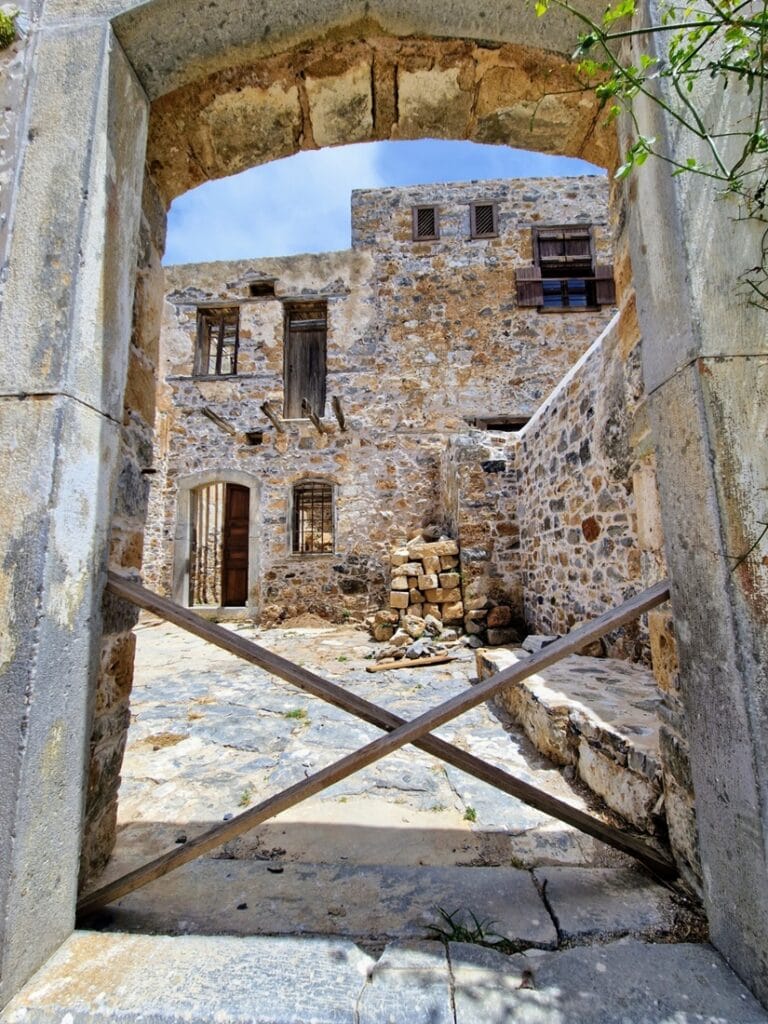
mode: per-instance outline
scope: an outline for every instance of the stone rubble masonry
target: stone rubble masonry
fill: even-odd
[[[144,525],[148,511],[149,481],[153,463],[153,430],[159,345],[159,313],[163,298],[162,254],[165,243],[165,211],[150,180],[145,179],[140,228],[140,244],[134,301],[133,325],[120,440],[120,472],[114,504],[109,545],[111,569],[140,571],[144,546]],[[114,844],[120,771],[130,718],[129,701],[132,683],[135,639],[132,629],[138,617],[135,607],[106,595],[103,610],[103,633],[97,689],[92,722],[80,874],[80,882],[102,870]]]
[[[518,471],[518,518],[520,524],[526,622],[533,633],[564,634],[576,625],[594,617],[659,578],[655,573],[646,578],[637,539],[637,515],[631,487],[632,454],[629,434],[642,389],[637,348],[624,360],[620,348],[617,318],[566,377],[530,421],[510,443],[517,447]],[[604,638],[608,655],[649,661],[647,627],[635,622]]]
[[[412,535],[425,522],[456,522],[463,579],[482,579],[481,592],[522,612],[514,502],[495,512],[503,498],[513,498],[514,459],[499,466],[499,439],[467,422],[490,415],[529,417],[609,320],[610,309],[547,315],[516,306],[514,268],[531,262],[531,224],[592,222],[600,262],[611,262],[606,179],[595,176],[423,186],[355,192],[352,198],[352,250],[335,253],[167,268],[155,456],[143,572],[148,586],[172,594],[179,483],[214,472],[245,472],[252,478],[258,502],[259,566],[248,598],[248,612],[267,623],[308,610],[331,619],[363,617],[388,603],[389,555],[398,537]],[[307,420],[286,421],[284,434],[276,431],[259,408],[265,400],[283,410],[283,299],[326,300],[328,309],[327,394],[323,435]],[[200,379],[192,375],[198,303],[240,305],[240,346],[237,377]],[[324,480],[334,485],[336,534],[333,554],[305,556],[290,553],[290,498],[293,485],[304,479]],[[411,210],[416,203],[435,203],[440,209],[440,240],[413,243]],[[470,239],[469,210],[473,200],[498,204],[499,237]],[[250,298],[249,283],[260,278],[274,278],[276,298]],[[342,432],[330,410],[331,396],[340,398],[348,429]],[[238,432],[234,438],[201,414],[206,406]],[[435,550],[422,572],[439,576],[446,568]],[[263,430],[261,444],[246,444],[245,431]],[[443,482],[447,471],[457,477],[449,487]]]
[[[435,541],[424,541],[420,536],[392,550],[390,557],[392,576],[390,584],[389,607],[399,613],[390,620],[379,613],[370,621],[374,640],[385,641],[391,639],[399,622],[412,615],[421,618],[431,615],[447,626],[462,626],[464,610],[459,573],[452,571],[436,574],[426,572],[427,566],[443,562],[451,569],[459,565],[459,549],[455,540],[445,537]]]
[[[167,202],[201,182],[232,174],[299,150],[379,139],[458,138],[580,157],[601,166],[610,166],[616,155],[615,134],[602,118],[594,96],[584,91],[571,62],[551,52],[520,44],[531,42],[540,47],[540,38],[525,40],[525,18],[516,27],[517,44],[476,43],[464,40],[424,38],[416,28],[409,9],[407,38],[389,38],[370,22],[333,31],[282,52],[271,52],[279,38],[273,13],[258,62],[228,62],[207,72],[195,59],[196,80],[168,89],[154,99],[146,160]],[[135,54],[143,71],[151,80],[157,72],[158,61],[147,62],[144,54]],[[198,16],[194,26],[167,25],[168,33],[200,31]],[[247,46],[253,61],[255,41],[264,27],[260,24]]]

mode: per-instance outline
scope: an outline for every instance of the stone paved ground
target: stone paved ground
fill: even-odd
[[[139,626],[132,718],[120,794],[119,841],[108,876],[166,849],[176,841],[281,790],[381,734],[374,728],[167,624],[146,617]],[[625,862],[601,844],[411,747],[392,755],[225,847],[227,856],[325,863],[399,864],[616,865]],[[356,628],[258,630],[239,625],[243,634],[409,719],[467,687],[475,674],[474,652],[457,646],[458,660],[446,665],[367,674],[365,657],[377,648]],[[580,808],[589,794],[566,781],[495,705],[482,705],[441,729],[438,734]]]
[[[768,1024],[768,1016],[713,949],[700,941],[699,921],[683,900],[607,849],[417,752],[398,754],[253,833],[119,901],[91,924],[100,930],[76,932],[0,1016],[3,1024],[81,1024],[119,1020],[125,1024],[340,1024],[752,1024]],[[142,623],[116,858],[107,875],[114,875],[350,751],[377,733],[170,627],[146,620]],[[475,660],[468,650],[452,665],[377,674],[365,673],[366,636],[346,629],[273,631],[257,639],[409,718],[468,685]],[[483,706],[440,733],[581,807],[585,799],[491,708]],[[439,910],[458,910],[449,923]]]

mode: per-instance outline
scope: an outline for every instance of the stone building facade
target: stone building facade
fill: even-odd
[[[78,862],[85,874],[103,865],[113,842],[116,799],[132,672],[132,608],[105,593],[106,569],[139,573],[152,449],[165,216],[170,200],[190,186],[299,151],[373,139],[458,138],[580,156],[611,169],[633,129],[627,117],[608,126],[593,95],[581,90],[571,61],[577,28],[565,18],[539,19],[498,0],[448,5],[427,1],[292,5],[272,0],[256,5],[227,0],[193,6],[179,0],[18,0],[28,20],[2,62],[5,69],[0,209],[2,380],[0,455],[3,477],[2,666],[0,812],[0,1005],[51,955],[73,930]],[[736,196],[718,201],[703,179],[669,176],[668,166],[648,160],[641,173],[613,187],[618,352],[629,366],[642,362],[643,397],[629,426],[641,570],[665,553],[669,568],[677,652],[666,609],[648,618],[655,670],[668,695],[668,769],[683,792],[695,787],[697,836],[711,940],[760,997],[768,1000],[768,828],[765,810],[768,787],[768,564],[765,557],[766,415],[765,312],[750,303],[738,275],[761,260],[763,228],[759,221],[740,221]],[[753,118],[754,94],[736,86],[708,106],[715,135]],[[635,112],[646,133],[678,143],[676,123],[641,95]],[[664,56],[659,33],[627,45]],[[689,140],[685,155],[706,162],[705,141]],[[456,449],[458,474],[476,474]]]
[[[158,399],[157,446],[144,567],[147,582],[183,604],[208,607],[241,606],[267,623],[304,611],[334,619],[361,616],[386,601],[389,549],[426,523],[438,523],[461,539],[463,584],[523,610],[519,538],[499,489],[515,457],[494,458],[605,326],[614,311],[606,178],[595,176],[426,186],[353,192],[351,250],[343,252],[168,268],[161,344],[162,382]],[[543,273],[537,306],[527,293],[529,271]],[[298,535],[313,516],[325,532],[321,539]],[[241,524],[226,506],[242,491]],[[317,417],[314,422],[300,400],[308,395]],[[599,296],[594,280],[597,267],[604,276]]]

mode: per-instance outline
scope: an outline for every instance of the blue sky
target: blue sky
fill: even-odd
[[[350,194],[352,189],[494,178],[604,173],[585,161],[495,146],[453,141],[422,140],[416,141],[366,143],[302,153],[248,170],[232,177],[209,182],[177,198],[170,208],[165,264],[274,256],[345,249],[350,245]]]

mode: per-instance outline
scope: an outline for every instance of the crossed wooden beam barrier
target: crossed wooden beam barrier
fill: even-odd
[[[178,847],[83,897],[77,905],[78,920],[83,920],[102,907],[197,858],[410,743],[522,801],[630,855],[661,877],[674,878],[678,873],[672,861],[639,838],[623,832],[429,733],[495,695],[499,690],[563,659],[606,633],[627,623],[669,599],[669,583],[662,581],[514,665],[465,690],[410,722],[239,636],[150,591],[135,582],[110,572],[107,587],[113,594],[159,616],[217,646],[386,731],[384,735],[233,818],[218,825]]]

